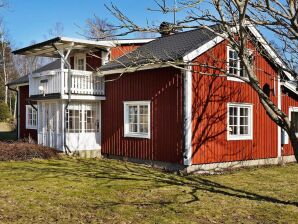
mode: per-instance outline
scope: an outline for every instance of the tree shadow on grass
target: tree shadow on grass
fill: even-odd
[[[27,164],[29,165],[11,167],[10,169],[15,173],[19,171],[23,173],[29,173],[31,174],[20,177],[15,181],[37,181],[62,177],[70,180],[84,178],[91,178],[95,181],[99,181],[97,186],[100,187],[100,184],[112,186],[116,182],[126,181],[131,181],[131,189],[133,190],[137,184],[145,190],[172,186],[179,187],[186,187],[191,190],[183,193],[191,196],[191,199],[183,203],[191,203],[199,201],[198,193],[201,191],[232,197],[254,201],[259,201],[284,205],[290,205],[298,207],[298,202],[294,201],[287,201],[269,196],[247,191],[215,182],[201,176],[181,176],[170,173],[167,173],[144,166],[124,162],[93,160],[85,160],[71,160],[49,163],[47,165],[43,162],[35,161]],[[143,207],[151,204],[149,203],[145,204],[141,203]],[[164,202],[164,205],[172,203],[170,202]],[[142,182],[148,183],[142,186]],[[115,205],[122,203],[115,202]],[[141,206],[139,202],[135,204]],[[155,204],[162,203],[160,202],[156,202]],[[5,179],[0,180],[5,182]]]

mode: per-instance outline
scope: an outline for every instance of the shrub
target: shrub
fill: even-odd
[[[0,142],[0,161],[21,161],[35,159],[52,159],[56,158],[56,159],[60,157],[58,151],[52,148],[46,147],[40,145],[27,143],[25,142],[14,142],[12,143]]]
[[[5,121],[7,121],[10,117],[11,119],[11,113],[10,113],[8,105],[5,102],[1,101],[0,102],[0,122]]]

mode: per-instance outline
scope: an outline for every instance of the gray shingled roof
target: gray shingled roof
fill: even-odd
[[[203,28],[194,30],[174,34],[169,36],[161,37],[148,43],[125,55],[120,57],[116,60],[106,64],[100,68],[101,71],[105,71],[124,68],[127,67],[133,67],[149,63],[153,63],[157,61],[174,61],[180,59],[184,56],[203,45],[209,41],[215,38],[215,34],[208,30]]]
[[[61,65],[61,58],[43,66],[32,72],[33,73],[39,73],[45,71],[59,69]],[[6,84],[9,86],[24,84],[29,82],[29,75],[26,75],[19,78],[8,83]]]

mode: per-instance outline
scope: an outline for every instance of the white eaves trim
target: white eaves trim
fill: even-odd
[[[298,94],[297,89],[296,91],[296,86],[295,86],[288,82],[284,82],[286,83],[283,83],[283,87],[284,86],[291,91],[296,94]]]
[[[110,41],[97,41],[82,39],[74,38],[64,37],[60,37],[60,40],[63,42],[68,42],[72,43],[71,42],[79,44],[83,44],[99,46],[104,47],[112,47],[115,45]]]
[[[158,63],[160,64],[153,64],[147,65],[136,67],[123,68],[119,69],[104,71],[100,71],[97,73],[99,76],[103,76],[113,74],[115,74],[130,73],[138,71],[154,69],[166,67],[169,67],[169,65],[165,64]]]

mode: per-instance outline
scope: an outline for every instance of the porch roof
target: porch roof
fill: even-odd
[[[60,50],[65,49],[72,48],[72,50],[83,50],[102,49],[106,49],[114,46],[114,44],[109,41],[99,41],[101,42],[96,41],[80,39],[64,37],[58,37],[42,42],[23,48],[14,51],[11,53],[30,56],[34,56],[51,57],[58,58],[60,57],[56,50],[56,48]]]

